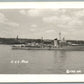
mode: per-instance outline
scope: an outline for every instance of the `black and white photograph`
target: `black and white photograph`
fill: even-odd
[[[59,82],[54,82],[56,83],[52,82],[2,82],[4,83],[0,83],[1,84],[84,84],[83,82],[78,83],[80,82],[61,82],[63,83]]]
[[[84,8],[40,8],[31,8],[25,9],[0,9],[0,74],[84,74]]]

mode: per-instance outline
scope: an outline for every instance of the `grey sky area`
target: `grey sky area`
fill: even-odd
[[[31,38],[38,39],[42,37],[44,37],[44,39],[51,39],[58,38],[58,35],[60,31],[62,35],[63,38],[64,36],[66,40],[67,39],[84,40],[84,9],[72,9],[66,8],[68,9],[4,9],[0,10],[0,37],[10,38],[14,38],[18,35],[21,38]]]
[[[37,82],[39,83],[2,83],[5,84],[84,84],[84,83],[41,83]],[[0,84],[1,84],[1,83],[0,82]]]
[[[0,0],[0,2],[22,2],[20,1],[25,2],[33,2],[37,1],[35,2],[40,1],[38,2],[42,1],[40,2],[44,1],[42,2],[49,1],[84,1],[84,0]]]

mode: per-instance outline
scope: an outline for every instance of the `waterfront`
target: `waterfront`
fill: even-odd
[[[0,74],[66,74],[66,71],[69,70],[80,70],[82,74],[83,72],[84,74],[84,51],[57,51],[53,50],[55,51],[51,50],[52,51],[48,50],[12,50],[10,45],[0,45]],[[27,62],[27,63],[21,61],[23,60]],[[19,63],[15,63],[15,60],[16,62],[19,61]],[[14,63],[11,63],[12,60]]]

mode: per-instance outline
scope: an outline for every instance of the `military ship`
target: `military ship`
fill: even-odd
[[[64,50],[68,51],[66,50],[71,51],[84,51],[84,45],[76,44],[72,44],[71,42],[67,42],[64,37],[61,39],[61,33],[59,33],[59,41],[57,38],[53,40],[53,42],[49,44],[45,44],[43,40],[43,38],[42,38],[40,43],[36,42],[32,42],[24,44],[14,45],[13,44],[12,49],[14,49],[17,50],[15,49],[20,50]]]
[[[13,46],[12,49],[13,49],[17,50],[15,49],[20,50],[60,50],[73,51],[84,51],[84,46],[73,46],[61,47],[55,47],[57,48],[49,47],[44,48],[38,47],[25,47],[17,46]]]

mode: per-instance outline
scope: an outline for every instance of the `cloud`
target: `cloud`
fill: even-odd
[[[83,17],[84,15],[84,9],[80,10],[76,11],[78,12],[74,12],[75,16],[77,16],[77,18]]]
[[[58,27],[58,26],[62,28],[70,28],[70,27],[74,27],[75,29],[76,27],[73,26],[82,26],[84,22],[84,19],[83,18],[84,18],[84,10],[73,10],[73,9],[70,9],[68,10],[68,9],[63,9],[63,10],[62,9],[61,10],[59,9],[58,14],[54,15],[54,16],[47,16],[42,18],[42,19],[44,23],[52,24]],[[60,13],[62,13],[60,14]],[[82,19],[81,19],[82,18]],[[82,20],[83,19],[83,20]]]
[[[33,28],[29,30],[32,32],[36,31],[36,29],[33,29]]]
[[[5,23],[3,22],[7,21],[7,19],[2,12],[1,14],[0,12],[0,23]]]
[[[36,24],[32,24],[31,27],[36,28],[38,26]]]
[[[26,11],[25,10],[21,10],[19,11],[22,15],[26,15]]]
[[[26,12],[31,16],[39,16],[41,13],[42,12],[38,9],[39,10],[35,9],[32,9]]]
[[[32,16],[39,16],[41,11],[37,9],[31,9],[29,10],[20,10],[20,13],[23,15],[29,16],[27,15]]]
[[[5,24],[10,26],[17,27],[19,26],[19,24],[14,22],[6,22]]]
[[[5,25],[4,27],[6,30],[7,28],[8,27],[8,30],[9,30],[11,31],[13,29],[13,30],[15,31],[12,31],[16,36],[16,33],[15,32],[20,33],[21,37],[23,35],[24,37],[28,37],[32,38],[30,37],[38,38],[42,36],[46,37],[47,38],[55,38],[58,34],[60,32],[68,38],[69,38],[69,37],[78,39],[77,36],[79,35],[80,36],[79,40],[81,38],[84,36],[84,27],[83,29],[84,23],[84,9],[79,9],[63,8],[59,9],[58,8],[54,9],[23,9],[16,11],[18,10],[14,10],[17,12],[10,12],[9,10],[6,12],[1,13],[0,11],[0,24],[5,24],[7,27],[5,28]],[[17,18],[12,17],[11,16],[17,15]],[[9,18],[13,19],[14,18],[15,21],[10,20]],[[18,26],[21,24],[23,26],[19,27],[18,28]],[[12,27],[17,27],[17,31],[15,28]],[[80,33],[81,34],[83,34],[83,36],[81,37]],[[3,29],[3,25],[1,25],[2,27]],[[9,28],[11,28],[13,28],[12,29],[10,29]],[[12,11],[14,11],[13,9]],[[20,13],[17,13],[18,12]],[[12,14],[9,14],[10,13]]]
[[[15,22],[8,20],[7,16],[6,18],[5,15],[2,13],[0,13],[0,23],[2,24],[6,24],[7,25],[16,27],[20,25],[19,24]]]
[[[26,16],[38,17],[46,15],[47,10],[45,9],[46,10],[42,9],[27,9],[29,10],[26,9],[24,10],[20,10],[19,13]]]
[[[55,30],[48,30],[46,31],[44,32],[46,33],[55,33]]]
[[[53,16],[49,17],[51,16],[47,17],[43,17],[43,21],[48,23],[59,24],[63,24],[63,25],[70,21],[71,21],[72,18],[71,18],[67,16],[63,15],[59,17],[55,16]]]
[[[35,24],[30,25],[31,28],[30,29],[31,32],[35,32],[37,29],[36,30],[37,25]]]

